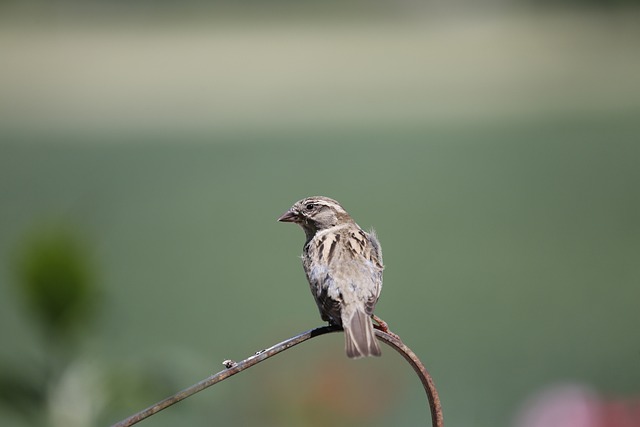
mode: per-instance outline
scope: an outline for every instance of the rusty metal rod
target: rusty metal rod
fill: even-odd
[[[192,395],[226,379],[298,344],[315,337],[334,332],[343,331],[340,326],[326,326],[316,328],[302,333],[277,344],[237,363],[231,362],[228,368],[213,375],[115,424],[110,427],[129,427],[172,405],[181,401]],[[379,330],[375,330],[376,336],[403,356],[412,367],[420,379],[428,397],[433,427],[443,427],[443,415],[437,391],[433,380],[424,366],[415,354],[397,337]]]

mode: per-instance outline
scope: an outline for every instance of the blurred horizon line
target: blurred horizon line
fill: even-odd
[[[0,127],[13,131],[136,131],[152,129],[159,131],[259,131],[360,126],[382,127],[517,121],[583,114],[633,114],[640,109],[640,58],[636,53],[640,35],[639,14],[623,11],[599,14],[586,9],[579,13],[511,13],[452,17],[442,20],[419,14],[407,20],[362,20],[352,26],[337,22],[304,26],[301,21],[265,22],[255,25],[232,21],[219,25],[167,26],[130,27],[126,25],[90,27],[82,23],[42,28],[16,23],[0,28],[0,46],[6,63],[0,73]]]

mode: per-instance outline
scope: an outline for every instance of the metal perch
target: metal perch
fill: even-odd
[[[329,333],[342,331],[342,327],[334,326],[326,326],[309,330],[275,345],[239,362],[225,361],[224,363],[228,368],[213,375],[139,412],[111,426],[113,427],[129,427],[162,410],[186,398],[234,375],[296,345],[315,337]],[[434,382],[425,367],[415,354],[396,336],[379,330],[375,330],[376,336],[403,356],[419,377],[426,392],[428,399],[431,413],[432,427],[443,427],[443,416],[439,398]]]

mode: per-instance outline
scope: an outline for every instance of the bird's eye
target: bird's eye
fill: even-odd
[[[315,204],[311,203],[310,203],[305,206],[306,210],[310,211],[314,209],[315,208]]]

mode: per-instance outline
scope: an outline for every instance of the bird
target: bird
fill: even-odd
[[[307,279],[323,320],[343,328],[345,335],[345,349],[347,357],[355,359],[367,356],[381,356],[381,350],[375,338],[375,333],[372,321],[373,312],[381,292],[384,268],[380,244],[374,230],[366,233],[336,200],[322,196],[313,196],[297,201],[292,207],[279,217],[277,221],[295,223],[301,226],[306,236],[302,256],[302,263]]]

